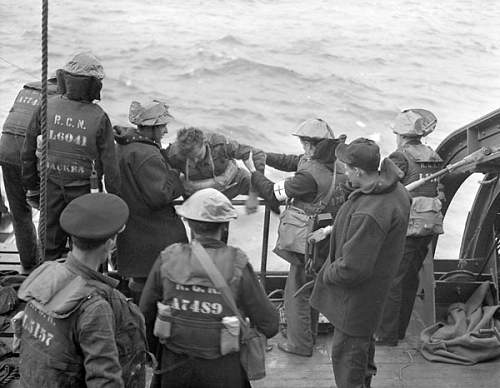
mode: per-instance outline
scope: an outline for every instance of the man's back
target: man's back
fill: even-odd
[[[49,262],[36,269],[21,287],[18,296],[28,302],[23,319],[22,345],[20,355],[20,365],[21,383],[26,387],[81,387],[99,387],[103,386],[124,387],[124,377],[129,375],[130,370],[123,369],[121,364],[125,347],[132,353],[136,348],[145,350],[145,344],[128,343],[119,336],[127,336],[129,328],[125,324],[130,324],[124,304],[113,306],[120,300],[126,304],[125,297],[113,289],[114,281],[86,267],[70,255],[66,263]],[[132,371],[134,365],[129,365]]]

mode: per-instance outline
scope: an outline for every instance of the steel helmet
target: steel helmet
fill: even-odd
[[[134,101],[131,103],[129,111],[129,121],[133,124],[144,126],[149,126],[162,125],[166,124],[170,122],[172,118],[168,111],[169,106],[162,102],[157,100],[154,100],[144,105],[143,106],[140,102]]]
[[[435,129],[437,121],[436,116],[430,111],[423,109],[407,109],[398,114],[392,125],[393,132],[399,135],[411,137],[422,137],[427,135]]]
[[[74,55],[65,65],[63,70],[74,75],[91,76],[101,80],[105,77],[103,67],[97,58],[90,52],[81,52]]]
[[[217,190],[212,188],[206,188],[196,192],[185,201],[177,210],[178,215],[191,220],[207,222],[220,223],[227,222],[237,218],[237,213],[230,200],[223,194]]]
[[[332,130],[328,124],[323,120],[319,118],[309,119],[301,123],[294,131],[292,135],[300,137],[304,137],[322,139],[335,139],[334,134]]]

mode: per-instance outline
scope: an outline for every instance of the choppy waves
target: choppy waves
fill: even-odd
[[[91,49],[102,58],[106,74],[102,105],[115,121],[126,121],[128,105],[132,99],[161,98],[169,103],[179,125],[198,125],[205,128],[222,129],[236,138],[268,147],[276,142],[282,150],[298,150],[296,138],[284,136],[300,121],[311,116],[322,117],[351,137],[380,133],[384,151],[390,151],[395,143],[387,126],[399,109],[417,105],[435,111],[439,120],[434,143],[438,142],[452,130],[496,107],[500,98],[500,83],[497,75],[500,62],[497,21],[494,2],[477,4],[466,0],[420,1],[404,0],[337,2],[322,0],[310,4],[298,0],[193,2],[171,1],[168,6],[155,0],[136,2],[130,0],[101,2],[90,0],[84,3],[56,2],[50,7],[50,69],[58,68],[70,53],[80,48]],[[4,88],[0,92],[3,119],[16,91],[29,73],[36,77],[40,59],[38,2],[27,0],[21,4],[8,0],[4,15],[8,27],[0,31],[3,43],[1,55],[20,66],[25,72],[0,61]]]

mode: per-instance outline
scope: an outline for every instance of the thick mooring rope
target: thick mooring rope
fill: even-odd
[[[41,113],[41,125],[42,147],[40,166],[40,213],[38,229],[40,244],[40,256],[41,262],[45,260],[46,235],[47,213],[47,170],[48,148],[47,113],[47,79],[48,57],[48,0],[42,0],[42,70],[41,74],[42,88]]]

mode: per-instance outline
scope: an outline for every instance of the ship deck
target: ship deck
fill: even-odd
[[[378,369],[377,374],[372,381],[372,388],[464,388],[469,387],[480,388],[492,388],[500,386],[500,359],[471,366],[467,366],[430,362],[423,358],[418,349],[418,335],[411,334],[396,347],[376,347],[375,360]],[[325,388],[335,387],[330,356],[331,348],[331,335],[320,335],[314,350],[313,356],[309,358],[286,354],[278,349],[276,344],[283,339],[278,335],[269,342],[273,345],[273,349],[267,353],[266,365],[267,375],[263,380],[252,382],[252,387],[259,388]]]
[[[471,366],[465,366],[441,363],[435,363],[425,360],[418,350],[419,344],[419,334],[423,327],[419,318],[419,311],[422,307],[418,298],[407,338],[396,347],[377,347],[375,357],[378,371],[372,382],[372,388],[464,388],[468,387],[481,388],[491,388],[500,387],[500,359]],[[264,379],[252,382],[252,387],[259,388],[310,388],[336,387],[334,382],[330,356],[331,348],[331,334],[321,334],[318,338],[312,357],[303,357],[291,355],[280,351],[277,347],[277,343],[284,340],[280,333],[268,342],[274,346],[266,355],[266,365],[267,375]],[[9,216],[4,216],[0,223],[0,270],[12,269],[17,270],[21,269]],[[19,386],[14,382],[6,386],[10,388]]]

